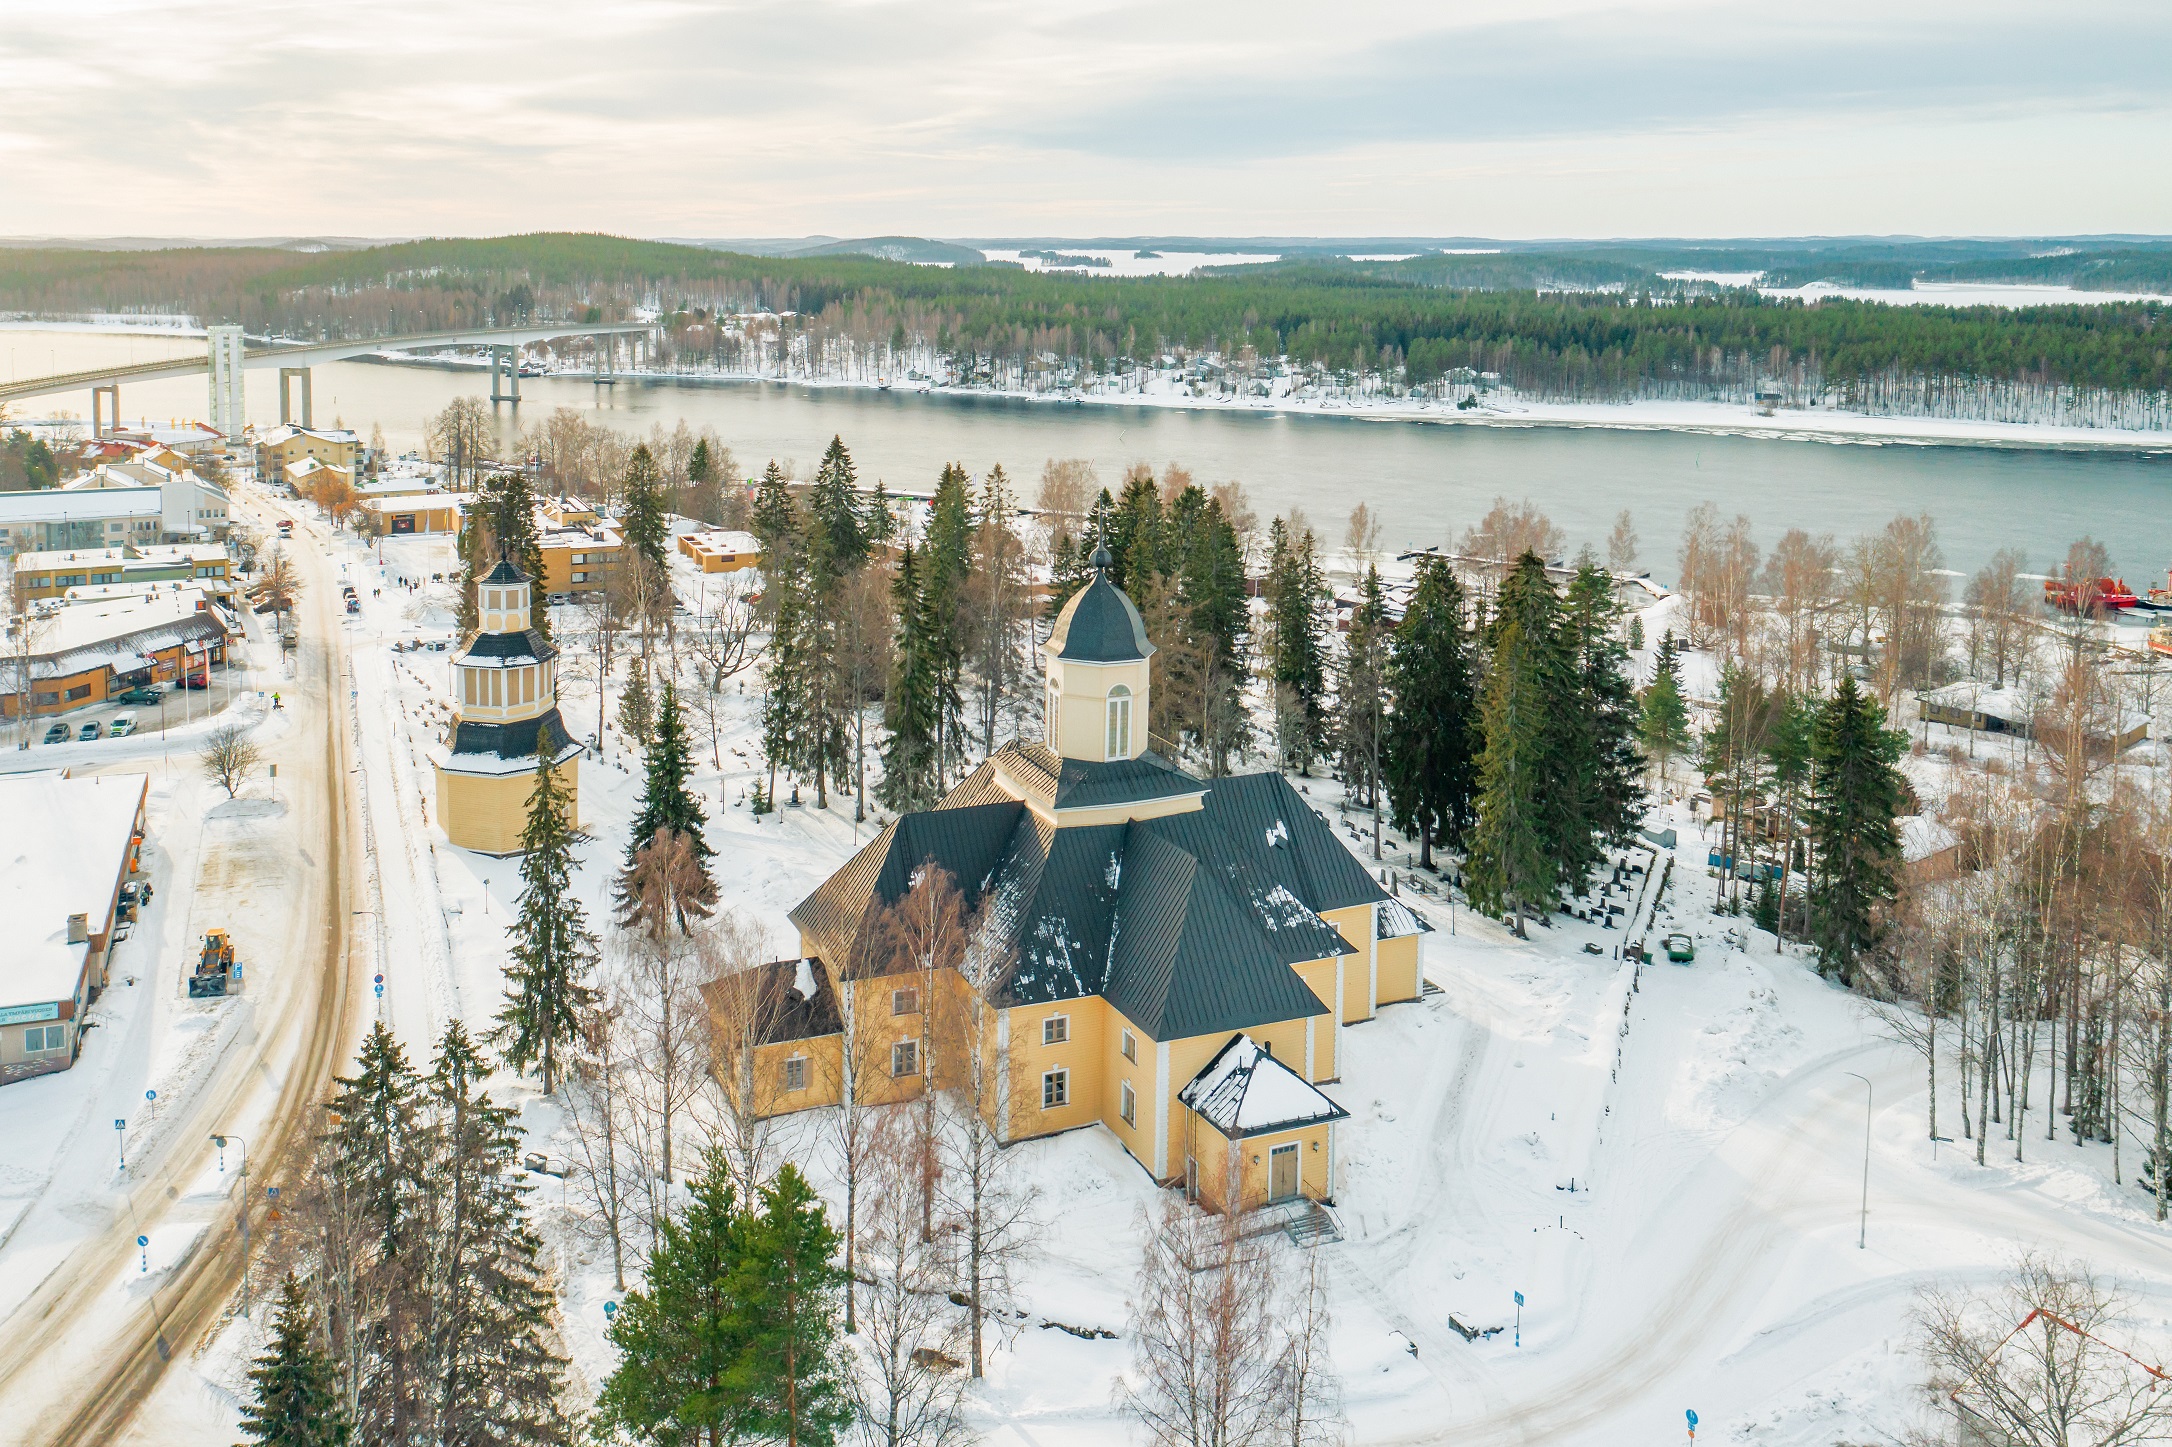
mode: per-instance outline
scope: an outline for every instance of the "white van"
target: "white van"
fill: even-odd
[[[136,731],[137,723],[135,716],[131,713],[121,713],[112,720],[108,730],[109,737],[118,738],[129,736]]]

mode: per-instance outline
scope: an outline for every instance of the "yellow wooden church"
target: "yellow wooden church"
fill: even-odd
[[[556,702],[558,650],[532,627],[532,581],[509,561],[502,560],[477,584],[480,631],[453,661],[455,717],[442,745],[432,752],[439,822],[453,845],[494,856],[520,853],[541,738],[547,734],[554,744],[553,771],[566,792],[578,828],[578,757],[584,750],[570,739]]]
[[[761,1008],[757,1032],[718,1018],[724,1071],[754,1091],[763,1114],[837,1104],[846,1088],[868,1102],[897,1102],[954,1081],[960,1047],[923,1013],[976,989],[987,1008],[954,1014],[983,1021],[998,1088],[981,1092],[996,1131],[1008,1142],[1094,1125],[1108,1130],[1149,1174],[1218,1210],[1333,1195],[1338,1106],[1316,1087],[1340,1077],[1342,1029],[1421,992],[1418,917],[1387,895],[1306,801],[1277,773],[1202,780],[1146,746],[1152,645],[1134,603],[1107,578],[1104,551],[1092,581],[1065,605],[1046,645],[1046,738],[1008,743],[931,810],[900,816],[793,911],[802,958],[771,964],[753,989],[711,990],[712,1010]],[[870,938],[929,865],[953,878],[982,930],[978,985],[947,969],[928,1000],[924,975]]]

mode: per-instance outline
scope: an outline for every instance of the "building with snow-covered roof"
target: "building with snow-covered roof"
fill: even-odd
[[[192,580],[216,595],[225,595],[231,589],[231,558],[224,543],[159,544],[22,553],[14,558],[14,585],[18,601],[32,603],[76,593],[82,589]]]
[[[761,544],[753,534],[736,530],[706,528],[678,534],[677,545],[679,551],[691,558],[699,569],[706,573],[737,571],[758,566],[761,559]]]
[[[357,470],[363,448],[359,436],[350,429],[317,429],[284,424],[253,434],[258,478],[274,484],[284,483],[288,466],[310,457],[329,465],[346,468],[351,478]]]
[[[106,984],[108,960],[118,932],[122,888],[136,868],[145,828],[146,775],[100,775],[76,779],[54,771],[0,776],[0,815],[9,825],[0,836],[0,1084],[68,1068],[80,1054],[83,1014]]]
[[[135,593],[62,605],[49,602],[8,620],[4,654],[0,654],[0,717],[52,714],[99,703],[129,688],[195,679],[208,683],[209,669],[226,661],[228,639],[239,628],[200,585],[172,581],[143,596]]]
[[[1335,1104],[1316,1088],[1340,1078],[1341,1028],[1420,995],[1419,916],[1391,898],[1279,773],[1198,779],[1152,749],[1147,735],[1153,647],[1138,609],[1106,576],[1103,551],[1093,580],[1067,602],[1047,643],[1047,715],[1042,737],[1008,742],[931,809],[904,813],[792,911],[801,958],[772,968],[768,989],[709,992],[726,1077],[764,1115],[837,1103],[846,1087],[845,1059],[856,1060],[855,1097],[872,1104],[903,1101],[969,1067],[931,1039],[965,1021],[992,1043],[984,1097],[991,1124],[1005,1142],[1090,1126],[1104,1127],[1150,1175],[1223,1210],[1333,1193]],[[958,950],[931,976],[897,937],[926,907],[936,870],[984,925],[971,959]]]

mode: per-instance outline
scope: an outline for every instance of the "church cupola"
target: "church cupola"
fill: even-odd
[[[1047,667],[1046,717],[1048,746],[1062,757],[1094,762],[1135,759],[1148,749],[1150,659],[1155,651],[1136,605],[1106,576],[1112,560],[1104,543],[1092,554],[1093,579],[1065,604],[1042,651]]]
[[[530,628],[530,582],[510,561],[502,559],[478,584],[478,604],[481,632],[489,634],[518,633]]]

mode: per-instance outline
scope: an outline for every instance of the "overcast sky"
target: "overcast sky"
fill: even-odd
[[[2172,232],[2172,4],[2164,0],[1780,0],[1432,0],[1428,3],[1153,0],[580,0],[0,0],[0,235],[478,234],[557,228],[675,236],[1114,234],[1547,236]]]

